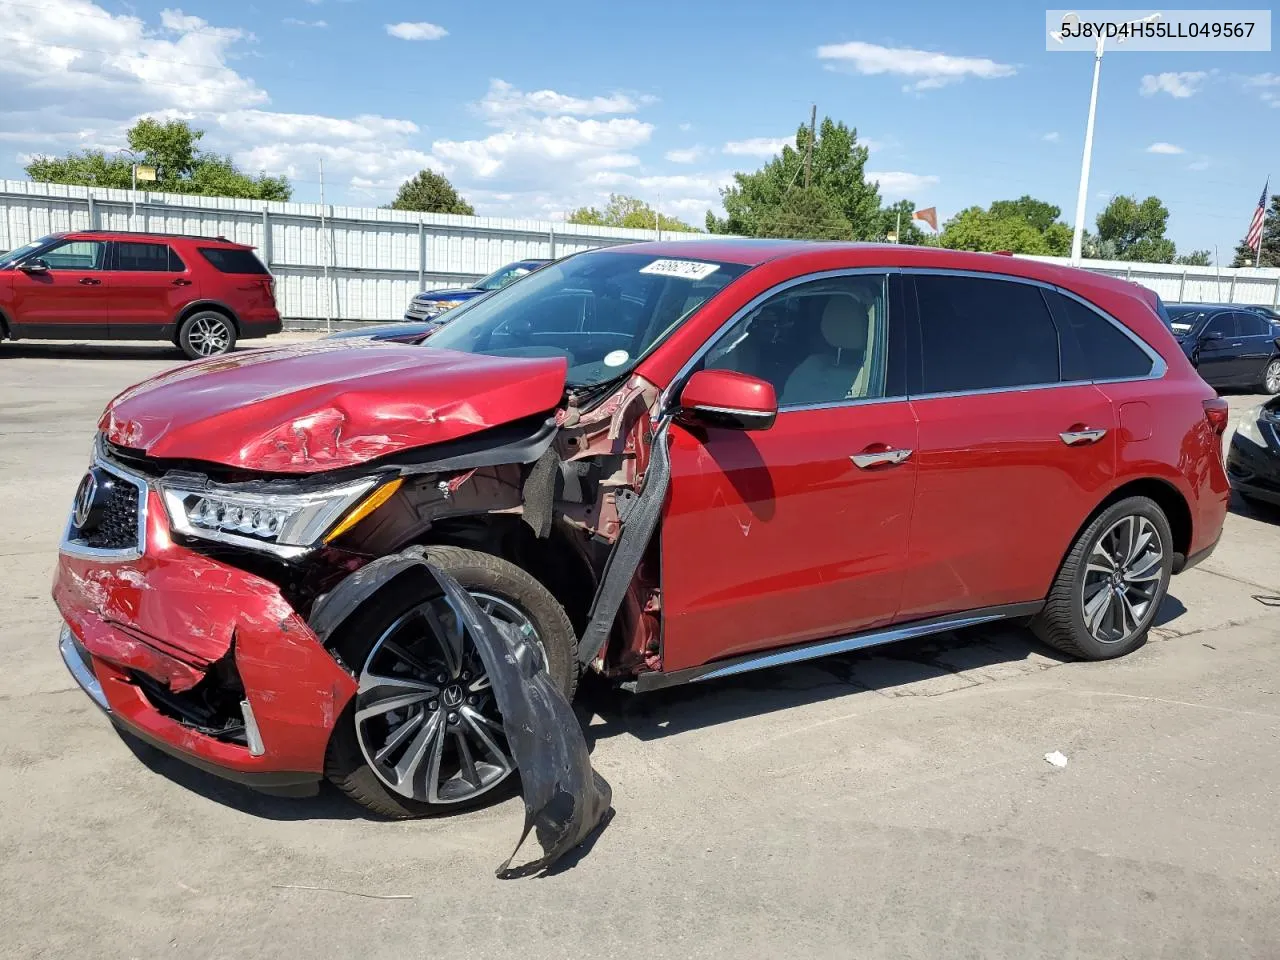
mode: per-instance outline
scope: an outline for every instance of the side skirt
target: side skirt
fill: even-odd
[[[750,654],[669,673],[657,672],[646,673],[622,685],[625,689],[640,693],[680,684],[723,678],[762,669],[839,654],[956,629],[998,621],[1032,617],[1042,609],[1043,601],[977,609],[855,634],[846,637],[816,641],[791,647]]]

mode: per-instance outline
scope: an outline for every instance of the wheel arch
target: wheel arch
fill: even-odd
[[[175,320],[174,329],[174,337],[176,338],[186,320],[196,313],[206,311],[221,313],[231,321],[238,338],[242,331],[241,321],[235,311],[223,302],[215,300],[197,300],[184,307]]]
[[[1126,481],[1114,488],[1100,501],[1079,526],[1069,542],[1059,566],[1059,570],[1082,532],[1104,511],[1113,504],[1131,496],[1144,496],[1154,501],[1166,516],[1173,536],[1173,573],[1180,572],[1189,554],[1193,535],[1193,517],[1190,505],[1182,492],[1169,480],[1153,476],[1146,476]]]

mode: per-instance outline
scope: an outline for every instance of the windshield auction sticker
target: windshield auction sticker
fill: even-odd
[[[685,260],[661,259],[655,261],[640,269],[641,274],[653,274],[693,280],[700,280],[719,270],[719,264]]]

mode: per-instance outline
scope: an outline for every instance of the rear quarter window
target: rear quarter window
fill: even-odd
[[[230,274],[269,275],[269,271],[251,250],[224,248],[200,247],[199,251],[203,258],[220,272]]]
[[[1104,316],[1077,300],[1054,291],[1044,291],[1059,327],[1062,355],[1063,381],[1130,379],[1148,376],[1153,368],[1153,360],[1134,340]]]

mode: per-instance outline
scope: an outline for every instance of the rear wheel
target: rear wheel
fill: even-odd
[[[1145,497],[1130,497],[1107,508],[1080,534],[1057,575],[1044,608],[1031,625],[1042,641],[1072,656],[1090,660],[1104,660],[1126,655],[1142,645],[1166,593],[1172,570],[1172,535],[1166,516],[1155,502]]]
[[[515,781],[515,770],[486,668],[446,598],[425,600],[412,590],[392,587],[392,592],[356,615],[337,641],[338,654],[358,672],[359,690],[333,732],[326,762],[327,776],[353,800],[381,816],[408,818],[466,809],[500,798]],[[451,547],[430,547],[426,557],[457,580],[489,617],[511,626],[542,646],[552,680],[570,698],[577,683],[576,636],[562,607],[538,581],[508,561],[479,552]]]
[[[214,311],[201,311],[190,316],[182,324],[177,337],[177,345],[189,359],[194,360],[226,354],[234,348],[236,341],[236,332],[233,322],[225,315]]]
[[[1268,364],[1265,369],[1262,384],[1262,388],[1263,392],[1269,395],[1273,395],[1280,394],[1280,358],[1273,358]]]

